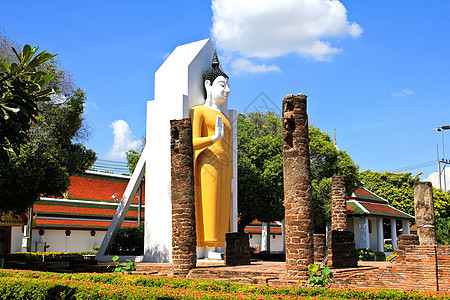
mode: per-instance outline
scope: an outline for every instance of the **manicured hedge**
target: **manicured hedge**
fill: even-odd
[[[350,290],[329,288],[308,288],[276,287],[236,284],[225,281],[193,280],[154,276],[105,274],[68,274],[32,271],[8,270],[0,270],[0,299],[376,299],[413,299],[450,299],[450,295],[442,293],[434,293],[413,291],[362,289],[354,289]]]
[[[44,254],[44,261],[57,261],[78,260],[76,259],[82,260],[84,255],[94,255],[98,252],[94,251],[86,251],[84,252],[26,252],[10,253],[5,255],[5,259],[8,261],[12,261],[35,262],[41,262]]]

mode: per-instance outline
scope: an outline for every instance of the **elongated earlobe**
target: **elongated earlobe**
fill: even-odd
[[[211,85],[211,81],[209,80],[205,80],[204,84],[206,92],[206,98],[207,104],[208,102],[211,106],[210,91]]]

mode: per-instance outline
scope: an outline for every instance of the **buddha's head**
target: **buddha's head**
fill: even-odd
[[[204,96],[207,101],[210,101],[210,105],[213,102],[220,106],[227,101],[230,90],[228,81],[229,77],[219,68],[219,60],[215,51],[212,62],[212,69],[211,69],[203,75],[203,80]]]

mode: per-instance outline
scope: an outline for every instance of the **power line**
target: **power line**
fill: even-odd
[[[434,160],[432,161],[430,161],[414,165],[410,166],[404,167],[388,170],[390,172],[401,172],[409,170],[411,170],[428,167],[432,166],[436,164],[436,161]]]
[[[109,160],[101,159],[97,159],[98,162],[107,163],[114,164],[123,165],[127,166],[128,164],[126,162],[118,161]]]

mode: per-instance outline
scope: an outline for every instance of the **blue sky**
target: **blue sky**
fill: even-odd
[[[281,102],[286,94],[307,94],[310,123],[333,136],[336,128],[338,149],[346,150],[362,170],[423,172],[422,180],[437,170],[436,143],[442,156],[442,135],[432,128],[450,124],[449,74],[450,66],[450,40],[449,1],[400,0],[396,1],[303,1],[299,0],[261,1],[240,0],[188,1],[54,1],[3,1],[0,25],[13,40],[20,44],[28,43],[57,54],[62,67],[72,73],[77,83],[87,94],[86,118],[92,128],[92,135],[86,145],[96,151],[101,159],[118,159],[124,148],[137,145],[139,139],[145,136],[146,102],[153,99],[155,72],[177,45],[212,37],[224,69],[231,78],[230,107],[243,113],[268,106],[281,112]],[[448,154],[450,158],[450,131],[444,133]]]

